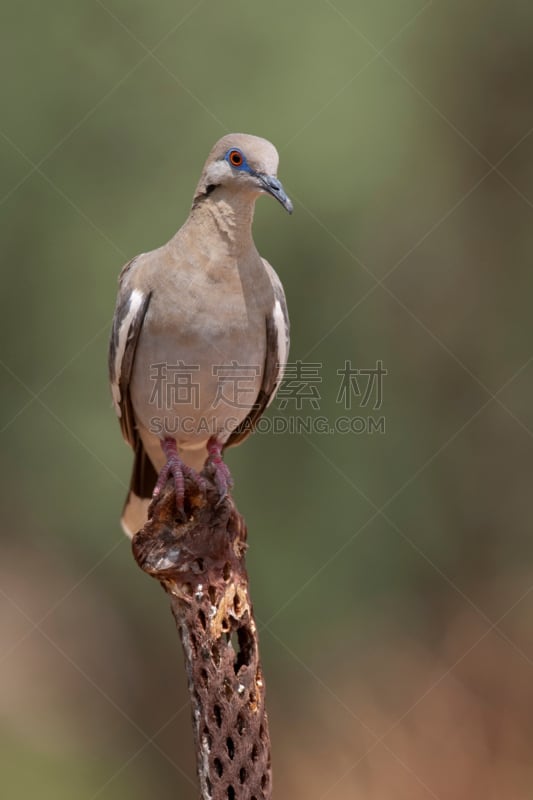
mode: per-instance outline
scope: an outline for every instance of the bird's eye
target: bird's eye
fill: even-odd
[[[237,167],[242,166],[243,162],[243,157],[242,153],[238,150],[232,150],[229,154],[229,161],[232,166]]]

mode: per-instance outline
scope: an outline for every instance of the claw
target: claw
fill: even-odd
[[[222,504],[228,495],[234,484],[229,468],[224,462],[222,456],[222,445],[218,439],[214,436],[209,439],[207,444],[208,458],[206,462],[206,467],[211,467],[213,471],[213,481],[217,490],[219,495],[219,499],[216,505],[216,509]]]
[[[195,470],[184,463],[179,457],[175,440],[171,438],[166,438],[161,441],[162,449],[167,459],[166,463],[160,472],[153,493],[153,499],[157,498],[165,486],[170,475],[174,477],[174,485],[177,509],[182,513],[184,512],[185,488],[185,479],[187,478],[197,485],[200,490],[205,493],[207,489],[207,484],[205,478],[199,475]]]

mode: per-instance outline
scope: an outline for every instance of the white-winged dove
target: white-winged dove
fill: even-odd
[[[130,488],[121,519],[124,530],[131,536],[146,523],[149,500],[160,492],[170,472],[174,478],[178,508],[183,508],[185,475],[203,482],[198,473],[209,463],[222,498],[232,481],[221,456],[225,448],[243,441],[273,398],[282,378],[289,347],[289,325],[284,289],[275,271],[257,252],[251,230],[256,197],[265,193],[274,196],[290,214],[293,207],[276,175],[279,157],[273,144],[261,138],[243,134],[229,134],[218,141],[210,152],[198,184],[189,218],[166,245],[134,258],[122,268],[110,343],[109,366],[112,395],[124,438],[136,452]]]

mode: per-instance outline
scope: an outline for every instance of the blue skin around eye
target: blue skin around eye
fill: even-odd
[[[241,151],[236,148],[232,148],[225,154],[225,159],[230,165],[234,170],[251,172],[251,170],[242,151]],[[242,163],[238,166],[233,165],[230,160],[230,154],[235,151],[240,153],[242,159]]]

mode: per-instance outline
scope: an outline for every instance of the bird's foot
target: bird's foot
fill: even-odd
[[[171,438],[166,438],[161,441],[161,447],[167,459],[166,463],[160,472],[153,493],[153,499],[156,499],[161,493],[165,486],[170,475],[174,477],[174,485],[176,500],[176,506],[180,512],[184,513],[185,487],[185,479],[187,478],[197,486],[202,492],[206,493],[207,485],[204,477],[198,474],[195,470],[184,463],[178,455],[177,446],[175,440]]]
[[[207,446],[208,456],[204,468],[203,473],[207,472],[213,481],[219,495],[219,499],[217,507],[223,502],[228,495],[234,484],[229,468],[224,462],[222,456],[222,445],[216,436],[212,436],[208,441]]]

